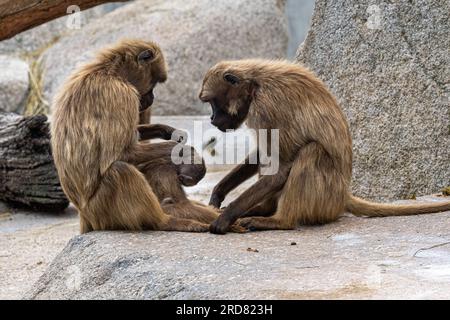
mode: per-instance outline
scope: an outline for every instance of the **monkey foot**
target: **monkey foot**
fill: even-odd
[[[209,230],[211,233],[218,234],[226,234],[227,232],[230,228],[230,221],[226,217],[224,214],[221,214],[216,220],[212,222],[209,228]]]

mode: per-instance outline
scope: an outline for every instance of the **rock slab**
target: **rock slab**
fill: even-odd
[[[325,81],[339,100],[349,119],[353,137],[354,157],[353,189],[356,194],[370,199],[383,200],[411,197],[416,194],[428,194],[436,192],[450,183],[450,135],[449,128],[450,106],[449,101],[450,85],[448,78],[450,71],[450,39],[448,35],[450,2],[437,0],[392,1],[355,1],[341,0],[333,1],[317,0],[311,28],[305,41],[298,53],[298,60],[311,68],[321,79]]]
[[[277,231],[218,235],[169,232],[96,232],[74,237],[55,259],[41,278],[25,296],[26,299],[449,299],[450,293],[450,212],[417,216],[367,219],[346,216],[336,223],[315,227],[306,227],[293,231]]]

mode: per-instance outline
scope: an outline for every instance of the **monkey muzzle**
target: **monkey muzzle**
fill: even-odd
[[[142,96],[141,95],[140,103],[139,112],[142,112],[149,108],[153,103],[154,99],[154,97],[153,90],[150,90],[150,91]]]

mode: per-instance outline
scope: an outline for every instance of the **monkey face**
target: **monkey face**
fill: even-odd
[[[153,90],[158,83],[166,82],[167,76],[167,69],[162,51],[156,43],[138,40],[124,40],[115,47],[104,54],[104,59],[119,62],[117,68],[119,75],[123,78],[135,88],[140,96],[140,102],[139,111],[142,112],[152,105],[154,98]]]
[[[254,81],[247,79],[235,72],[228,70],[224,71],[214,70],[214,67],[206,75],[199,98],[204,102],[210,103],[212,110],[211,123],[223,132],[229,129],[237,129],[245,120],[248,114],[255,92],[257,86]]]

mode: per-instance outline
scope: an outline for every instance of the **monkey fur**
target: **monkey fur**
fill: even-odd
[[[226,233],[230,224],[240,218],[239,225],[256,230],[279,229],[294,229],[300,224],[322,224],[334,221],[346,211],[358,216],[376,217],[430,213],[450,210],[450,203],[431,203],[400,205],[373,203],[354,196],[349,192],[352,169],[352,142],[347,120],[337,101],[324,84],[312,72],[300,65],[282,61],[256,60],[225,61],[219,63],[206,72],[199,98],[211,104],[212,110],[211,123],[223,131],[237,128],[245,121],[251,129],[279,129],[279,170],[277,174],[260,176],[257,182],[227,206],[223,212],[210,228],[211,232],[221,234]],[[248,158],[243,164],[239,165],[220,181],[212,192],[210,204],[218,208],[226,195],[238,185],[260,171],[260,166],[249,163]]]
[[[150,176],[151,172],[142,172],[137,168],[154,158],[160,148],[159,144],[143,143],[138,141],[138,135],[149,138],[161,135],[167,139],[175,129],[167,126],[146,124],[138,127],[139,115],[153,103],[153,90],[156,84],[164,81],[168,78],[163,54],[156,43],[133,40],[124,40],[115,46],[101,51],[95,60],[75,71],[60,90],[54,102],[54,112],[51,126],[53,156],[63,190],[79,212],[81,233],[97,230],[166,230],[204,232],[208,230],[208,224],[193,220],[183,211],[183,218],[165,213],[145,176]]]

